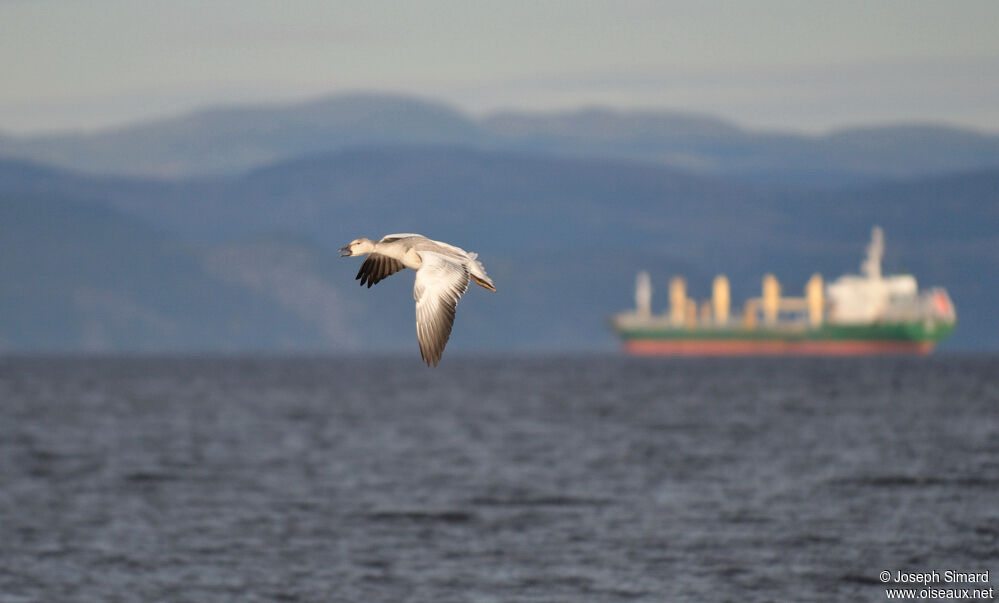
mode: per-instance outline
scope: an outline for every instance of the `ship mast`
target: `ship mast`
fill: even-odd
[[[641,316],[646,317],[651,316],[651,308],[652,288],[650,276],[647,272],[643,271],[637,274],[635,291],[636,313]]]
[[[882,277],[881,264],[884,248],[884,237],[882,229],[878,226],[874,226],[872,230],[871,240],[867,248],[867,255],[861,265],[861,272],[870,280],[881,280]]]

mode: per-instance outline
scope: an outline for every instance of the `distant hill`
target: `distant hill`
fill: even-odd
[[[356,145],[414,143],[473,143],[481,136],[477,126],[460,113],[444,105],[406,97],[356,94],[332,97],[310,102],[270,106],[240,106],[211,108],[173,118],[150,121],[83,134],[70,133],[28,137],[0,137],[0,156],[29,159],[90,173],[173,177],[233,173],[311,152],[342,148]]]
[[[442,103],[402,96],[351,94],[297,104],[214,108],[173,118],[129,125],[85,134],[66,133],[33,137],[0,136],[0,156],[32,160],[90,173],[179,178],[239,173],[308,154],[368,146],[449,145],[486,150],[650,162],[711,175],[727,175],[760,182],[809,187],[832,187],[887,178],[906,178],[999,166],[999,136],[937,125],[915,124],[844,130],[821,136],[807,136],[790,132],[752,131],[715,117],[692,113],[595,108],[549,113],[506,112],[475,118]]]
[[[872,224],[886,228],[885,271],[912,272],[924,286],[946,285],[958,307],[960,327],[944,349],[999,349],[999,282],[989,276],[999,272],[999,170],[994,169],[817,192],[736,181],[644,162],[564,157],[453,146],[408,146],[353,149],[304,156],[239,175],[178,181],[88,176],[22,162],[0,161],[0,349],[413,350],[412,276],[399,275],[362,291],[353,279],[358,261],[338,258],[336,249],[355,237],[414,230],[479,252],[499,292],[471,291],[458,308],[459,318],[449,350],[609,350],[616,345],[606,325],[606,315],[631,305],[634,274],[648,269],[658,290],[653,305],[663,307],[668,276],[686,273],[694,296],[707,296],[711,277],[722,271],[730,276],[736,301],[757,294],[762,273],[773,270],[787,291],[797,291],[815,270],[830,278],[857,270]]]
[[[781,184],[836,186],[851,182],[863,182],[886,178],[903,178],[999,166],[999,136],[937,125],[905,124],[839,130],[826,135],[808,136],[785,132],[753,132],[716,118],[696,114],[658,111],[617,111],[606,109],[589,109],[571,112],[535,113],[509,113],[490,116],[482,122],[485,127],[518,147],[538,151],[596,155],[655,161],[704,173],[713,173]]]
[[[241,282],[238,270],[222,279],[212,271],[240,262],[222,246],[209,252],[178,244],[176,237],[121,214],[94,198],[82,199],[53,194],[38,196],[3,192],[0,201],[0,352],[168,351],[257,351],[327,349],[331,337],[350,341],[346,326],[335,321],[346,319],[345,308],[339,307],[334,321],[313,311],[299,312],[282,298],[303,293],[294,287],[308,278],[308,266],[288,261],[278,294],[259,293],[259,284]],[[315,301],[318,309],[336,298],[307,288],[300,302]],[[256,274],[264,280],[278,258],[267,257],[265,264],[257,258]],[[254,253],[268,254],[267,248]]]

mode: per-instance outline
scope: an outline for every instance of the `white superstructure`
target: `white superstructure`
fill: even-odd
[[[876,226],[872,230],[872,237],[867,249],[867,254],[861,265],[861,275],[843,275],[827,286],[826,295],[829,305],[828,320],[837,324],[865,324],[880,321],[900,321],[916,319],[933,314],[951,321],[954,317],[953,307],[944,289],[933,289],[921,295],[915,278],[911,275],[894,275],[886,277],[882,275],[881,264],[884,248],[884,236],[881,228]]]

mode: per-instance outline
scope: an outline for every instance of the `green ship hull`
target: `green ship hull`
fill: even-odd
[[[952,332],[956,323],[936,320],[856,325],[826,324],[812,328],[802,325],[787,325],[768,328],[712,327],[677,328],[668,325],[632,327],[614,326],[627,352],[640,355],[753,355],[786,354],[838,355],[929,353],[937,343]]]

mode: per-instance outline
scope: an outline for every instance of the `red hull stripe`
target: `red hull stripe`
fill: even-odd
[[[636,355],[717,356],[794,355],[822,355],[845,356],[881,354],[929,354],[933,347],[933,342],[909,342],[854,340],[822,341],[756,341],[734,340],[630,340],[623,345],[628,353]]]

